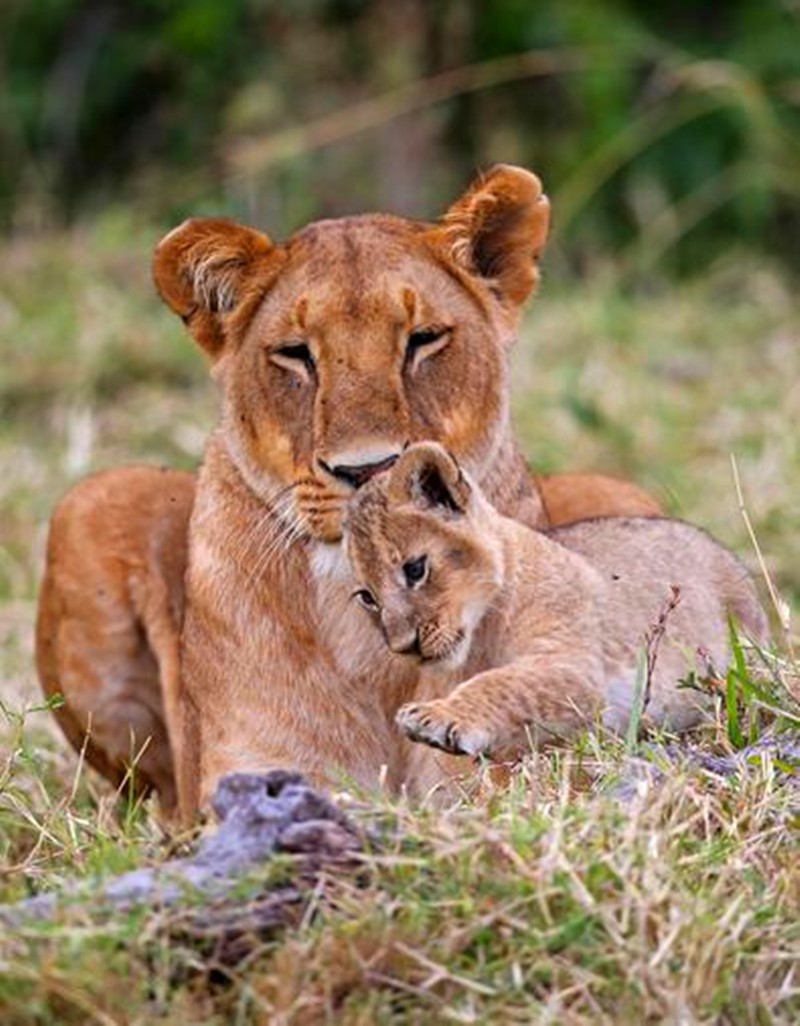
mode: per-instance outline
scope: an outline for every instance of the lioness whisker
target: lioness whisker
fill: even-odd
[[[296,514],[294,519],[290,524],[288,529],[284,537],[284,543],[282,551],[285,554],[306,532],[306,525],[304,520]]]
[[[291,528],[291,523],[283,519],[275,522],[273,530],[261,550],[257,555],[255,561],[248,574],[249,583],[255,585],[267,570],[273,554],[281,549],[286,535]]]
[[[292,524],[292,519],[287,519],[287,513],[291,513],[292,505],[296,484],[291,484],[276,491],[264,511],[249,529],[232,554],[234,562],[245,570],[247,580],[250,585],[255,585],[263,575],[272,552],[278,549],[282,540]],[[252,555],[253,564],[248,571],[242,565]]]
[[[285,554],[291,547],[305,532],[305,524],[295,510],[286,509],[292,515],[279,521],[279,530],[259,556],[256,564],[249,575],[250,584],[257,584],[267,571],[276,556]]]
[[[281,529],[281,522],[291,501],[295,485],[289,485],[276,491],[262,513],[245,533],[231,553],[233,560],[238,564],[251,548],[255,546],[259,548],[265,539],[261,539],[259,544],[258,536],[263,529],[267,528],[266,534],[268,539],[277,530]]]

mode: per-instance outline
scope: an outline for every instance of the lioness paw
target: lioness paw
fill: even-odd
[[[432,701],[426,703],[408,704],[401,707],[396,716],[396,721],[401,730],[411,739],[456,755],[476,755],[488,753],[492,745],[492,732],[484,725],[457,714],[443,701]]]

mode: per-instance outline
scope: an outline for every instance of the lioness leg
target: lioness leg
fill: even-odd
[[[158,668],[150,652],[144,648],[135,655],[126,643],[123,647],[128,658],[120,659],[121,638],[117,635],[110,644],[86,648],[87,638],[78,625],[62,631],[61,646],[71,652],[55,678],[43,671],[42,682],[46,695],[59,693],[70,697],[54,713],[66,736],[76,750],[83,751],[89,764],[118,787],[130,776],[130,787],[137,796],[157,791],[166,814],[174,813],[176,800],[171,753],[160,701]]]
[[[178,654],[188,522],[194,495],[194,478],[188,474],[145,467],[129,467],[88,478],[69,492],[53,515],[48,543],[47,564],[40,595],[36,648],[38,673],[45,695],[62,694],[65,703],[55,714],[68,740],[79,751],[85,748],[88,763],[117,785],[135,761],[134,786],[140,792],[156,789],[167,812],[175,806],[174,776],[165,714],[172,714],[178,679]]]

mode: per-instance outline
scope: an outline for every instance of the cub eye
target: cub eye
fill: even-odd
[[[308,344],[301,342],[291,342],[270,351],[269,356],[270,360],[277,365],[301,375],[304,381],[309,382],[314,374],[315,366],[314,359]]]
[[[423,582],[427,575],[427,557],[424,555],[415,559],[405,562],[402,567],[406,582],[410,587]]]
[[[376,612],[380,609],[379,604],[372,593],[367,589],[359,589],[354,593],[353,597],[357,599],[365,609],[371,612]]]
[[[452,328],[444,325],[430,325],[413,330],[408,337],[406,351],[406,362],[410,367],[414,372],[424,360],[440,351],[449,343],[452,333]]]

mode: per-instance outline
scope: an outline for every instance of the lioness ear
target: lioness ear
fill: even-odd
[[[442,231],[453,258],[468,270],[492,281],[502,297],[515,305],[521,304],[538,283],[538,261],[547,240],[550,217],[550,206],[537,176],[524,169],[507,165],[497,165],[475,181],[468,190],[444,215]]]
[[[425,442],[413,446],[406,450],[391,469],[388,486],[388,497],[391,502],[402,504],[411,502],[425,509],[433,508],[456,513],[465,513],[472,490],[454,458],[441,445]]]
[[[261,284],[261,270],[266,274],[269,258],[276,247],[266,235],[227,219],[189,219],[168,234],[156,248],[153,264],[153,273],[156,286],[162,298],[182,319],[197,342],[215,359],[220,355],[225,339],[222,316],[236,308],[249,290]]]

